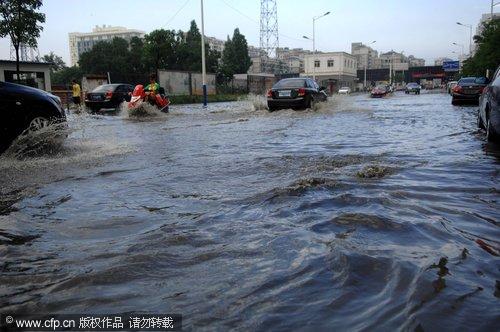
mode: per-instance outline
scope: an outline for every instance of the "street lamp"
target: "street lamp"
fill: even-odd
[[[493,20],[494,8],[495,6],[500,5],[500,2],[494,3],[494,0],[491,0],[491,13],[490,20]]]
[[[461,26],[468,27],[470,30],[470,35],[469,52],[469,56],[472,56],[472,25],[465,24],[458,22],[456,22],[456,24]]]
[[[316,57],[315,36],[315,24],[316,20],[317,20],[330,14],[330,12],[326,12],[325,14],[314,17],[313,18],[313,36],[312,40],[313,44],[313,56],[314,54],[313,61],[313,80],[315,80],[316,76],[316,71],[315,67]],[[310,39],[309,37],[303,36],[306,39]]]
[[[364,89],[366,90],[367,73],[367,65],[369,56],[368,55],[367,60],[364,67]],[[371,45],[377,42],[375,41],[370,42],[372,43],[367,43],[366,46]]]
[[[461,47],[462,51],[462,52],[461,54],[463,58],[464,55],[464,46],[465,45],[461,44],[454,42],[453,45]]]
[[[204,15],[203,0],[201,0],[201,32],[202,64],[202,73],[203,95],[203,107],[207,107],[208,100],[207,95],[206,74],[205,50],[204,33]]]

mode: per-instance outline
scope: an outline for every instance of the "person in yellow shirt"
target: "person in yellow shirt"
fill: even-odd
[[[73,103],[77,106],[78,110],[79,111],[80,111],[81,101],[81,90],[80,86],[75,79],[72,82],[72,97]]]

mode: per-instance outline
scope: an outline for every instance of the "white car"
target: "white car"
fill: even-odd
[[[348,87],[343,87],[339,89],[338,93],[341,94],[349,94],[351,93],[351,89]]]

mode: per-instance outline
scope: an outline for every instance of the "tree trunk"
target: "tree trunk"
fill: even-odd
[[[16,67],[17,83],[21,82],[20,81],[20,69],[19,52],[19,45],[14,45],[16,53]]]

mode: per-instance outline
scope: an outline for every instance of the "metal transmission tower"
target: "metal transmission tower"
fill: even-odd
[[[262,51],[266,53],[267,56],[272,58],[276,56],[276,50],[279,46],[278,20],[277,15],[277,9],[276,0],[261,0],[261,6],[260,29],[260,47]]]
[[[19,49],[19,60],[22,61],[31,62],[38,61],[39,59],[39,52],[37,47],[31,47],[24,44],[20,44]],[[11,42],[10,59],[12,60],[16,60],[16,54],[15,49],[12,43]]]

